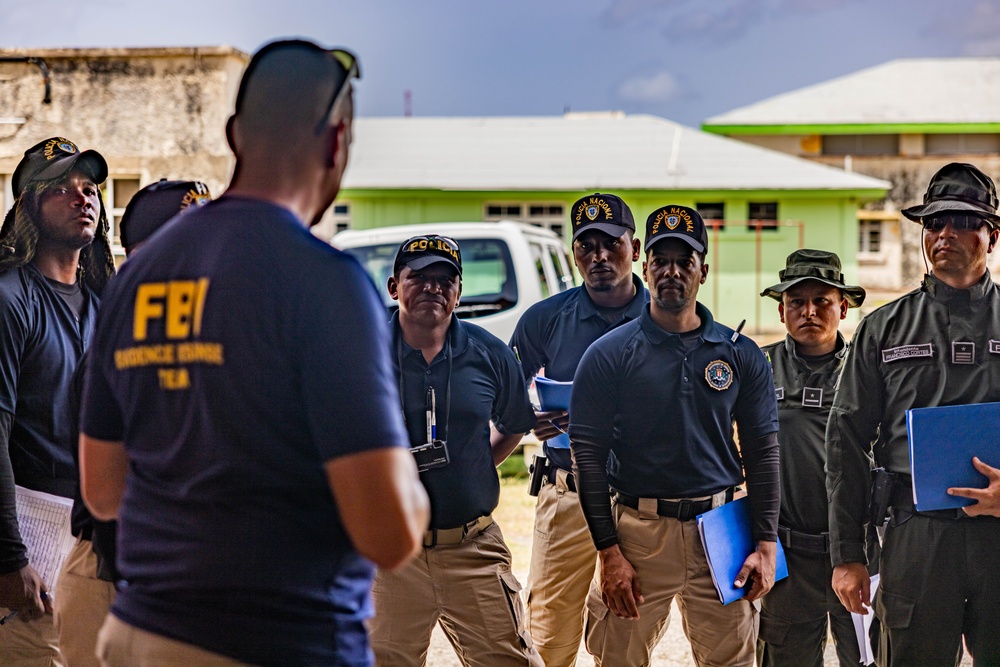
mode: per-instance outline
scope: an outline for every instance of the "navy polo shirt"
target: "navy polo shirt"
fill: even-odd
[[[337,458],[407,444],[392,367],[384,307],[370,279],[354,259],[314,237],[287,209],[254,199],[225,196],[170,222],[152,237],[108,285],[86,371],[80,430],[94,438],[123,441],[130,464],[119,519],[118,566],[125,581],[111,612],[129,624],[251,664],[371,666],[365,621],[374,613],[369,591],[375,568],[354,549],[341,521],[324,465]]]
[[[457,527],[493,512],[499,501],[499,481],[490,446],[490,420],[504,434],[525,433],[534,427],[535,419],[519,367],[512,351],[497,338],[479,326],[452,317],[446,344],[429,365],[420,351],[402,341],[397,311],[391,321],[396,374],[402,368],[401,385],[406,426],[412,447],[427,443],[426,422],[427,396],[430,387],[435,389],[437,416],[437,437],[447,443],[450,461],[447,465],[422,472],[420,476],[431,501],[431,528],[444,529]],[[449,383],[451,398],[448,408]]]
[[[778,431],[777,411],[770,367],[759,347],[744,335],[732,342],[733,330],[715,322],[707,308],[700,303],[696,306],[702,325],[696,347],[687,351],[680,335],[668,333],[652,321],[647,305],[638,320],[625,324],[594,343],[585,354],[574,379],[570,415],[570,433],[574,449],[587,447],[610,453],[607,470],[611,487],[633,496],[660,498],[686,498],[710,495],[743,482],[744,477],[733,431],[734,420],[743,440],[755,439]]]
[[[580,286],[552,296],[531,306],[520,319],[509,344],[517,352],[526,381],[530,382],[540,369],[545,368],[545,377],[558,381],[572,381],[580,361],[591,344],[612,329],[639,317],[645,304],[649,303],[649,294],[639,277],[633,274],[632,282],[635,287],[635,296],[613,322],[606,320],[591,298],[585,286]],[[569,471],[572,465],[570,449],[550,447],[548,443],[543,443],[543,449],[551,464]]]

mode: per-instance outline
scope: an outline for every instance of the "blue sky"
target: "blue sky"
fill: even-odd
[[[83,4],[57,0],[0,0],[0,46],[8,48],[230,45],[249,51],[279,36],[305,36],[327,45],[348,46],[360,55],[364,76],[358,91],[359,113],[370,116],[402,115],[404,91],[411,91],[414,116],[557,115],[567,110],[651,113],[696,127],[707,117],[786,91],[839,76],[898,57],[1000,56],[1000,3],[989,0],[503,0],[425,0],[418,2],[375,0],[168,0],[91,0]]]

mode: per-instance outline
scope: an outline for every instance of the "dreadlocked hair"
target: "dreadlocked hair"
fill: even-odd
[[[20,267],[31,262],[35,258],[39,236],[40,199],[43,193],[61,182],[57,179],[28,184],[7,213],[0,228],[0,274]],[[76,279],[86,285],[99,296],[116,271],[109,241],[109,224],[102,196],[98,188],[100,211],[94,241],[81,250]]]

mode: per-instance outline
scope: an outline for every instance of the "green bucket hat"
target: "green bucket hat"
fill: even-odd
[[[781,301],[783,293],[793,286],[806,280],[815,280],[841,290],[851,308],[858,307],[863,304],[866,293],[861,286],[845,285],[839,256],[834,252],[812,249],[799,249],[787,256],[785,269],[779,271],[779,283],[767,288],[759,294]]]

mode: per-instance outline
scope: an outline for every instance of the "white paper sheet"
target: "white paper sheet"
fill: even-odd
[[[860,664],[867,665],[874,663],[875,657],[870,638],[870,630],[874,617],[874,612],[873,607],[869,607],[867,615],[862,615],[855,613],[851,614],[860,651]],[[878,588],[880,577],[878,573],[871,577],[870,594],[870,599],[874,602],[875,594]]]
[[[54,591],[58,575],[67,556],[75,541],[71,533],[71,521],[72,499],[65,498],[16,486],[16,507],[20,532],[28,553],[29,562],[45,583],[50,595]]]

